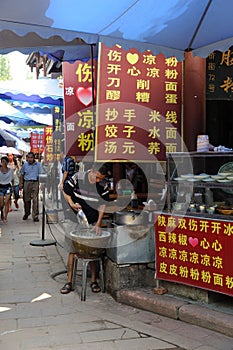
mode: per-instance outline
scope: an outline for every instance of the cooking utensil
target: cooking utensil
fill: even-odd
[[[145,219],[145,217],[144,212],[138,212],[134,210],[130,210],[132,211],[118,211],[114,213],[114,222],[118,225],[140,225],[144,223]],[[148,219],[148,214],[147,216],[147,221]]]
[[[78,209],[77,215],[77,219],[79,224],[81,228],[84,228],[89,229],[90,227],[90,225],[89,224],[86,216],[82,209]]]
[[[225,206],[227,207],[221,207],[217,208],[217,210],[220,214],[227,215],[232,215],[233,213],[233,208],[229,207]]]

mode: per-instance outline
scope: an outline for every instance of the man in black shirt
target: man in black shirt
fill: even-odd
[[[108,185],[105,179],[108,170],[106,166],[101,166],[98,170],[98,164],[80,176],[79,172],[75,173],[65,184],[63,190],[64,196],[69,205],[76,214],[81,209],[82,209],[87,218],[89,224],[93,226],[91,230],[96,232],[97,235],[101,233],[101,226],[107,201],[109,200],[109,196]],[[72,291],[72,278],[74,258],[74,253],[69,253],[68,262],[68,277],[67,282],[60,291],[64,295]],[[95,262],[90,262],[91,276],[91,286],[92,292],[100,292],[100,288],[96,280],[96,268]]]

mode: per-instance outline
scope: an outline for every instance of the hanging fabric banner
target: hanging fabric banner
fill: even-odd
[[[76,156],[80,159],[87,155],[93,158],[94,142],[94,135],[95,113],[92,108],[95,104],[95,86],[93,90],[93,85],[96,86],[97,74],[97,61],[93,60],[94,63],[92,68],[92,62],[90,59],[88,62],[76,61],[75,63],[71,64],[67,62],[63,63],[64,98],[64,115],[65,121],[64,125],[65,141],[65,149],[67,155]]]
[[[182,81],[182,64],[174,57],[166,58],[161,54],[155,56],[149,50],[141,54],[136,49],[124,50],[119,46],[108,47],[101,43],[98,68],[97,118],[96,161],[106,161],[110,159],[148,162],[157,160],[165,160],[167,152],[173,152],[180,151],[181,129]]]

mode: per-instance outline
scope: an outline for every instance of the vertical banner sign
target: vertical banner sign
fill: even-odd
[[[64,96],[65,138],[65,151],[67,155],[76,156],[80,156],[80,158],[89,154],[92,158],[94,154],[94,136],[93,132],[95,123],[95,117],[93,111],[93,104],[95,104],[95,99],[93,102],[93,96],[95,97],[96,92],[92,90],[92,69],[91,60],[87,62],[77,61],[75,63],[71,64],[67,62],[63,63]],[[96,87],[97,69],[97,63],[94,59],[94,84]]]
[[[233,46],[226,51],[224,52],[214,51],[208,56],[206,60],[206,100],[233,100],[233,76],[232,72],[233,66]]]
[[[39,133],[31,132],[30,141],[30,151],[35,153],[36,154],[42,154],[42,153],[44,150],[44,138],[43,133]]]
[[[161,54],[155,56],[149,51],[141,53],[134,49],[126,51],[117,45],[110,48],[101,43],[99,52],[98,77],[97,130],[95,154],[96,161],[105,161],[112,159],[147,162],[166,159],[166,152],[172,152],[181,151],[180,147],[182,92],[182,63],[177,61],[175,57],[166,58]]]
[[[54,160],[56,160],[60,161],[61,159],[61,155],[62,151],[64,154],[64,133],[63,114],[62,107],[61,107],[55,106],[57,107],[54,107],[52,112],[53,120],[53,148]]]
[[[202,218],[171,216],[167,214],[155,215],[156,265],[156,278],[188,285],[233,296],[233,275],[232,252],[233,222],[229,221],[220,221]]]
[[[54,160],[53,149],[53,128],[52,126],[48,126],[44,128],[44,146],[45,144],[44,153],[44,160],[46,163],[51,162]]]

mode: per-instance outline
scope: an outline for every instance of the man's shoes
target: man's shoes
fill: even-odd
[[[16,200],[14,200],[15,206],[17,210],[19,207],[19,206]]]
[[[98,293],[102,290],[101,289],[98,283],[95,281],[96,282],[92,282],[90,286],[93,293]]]
[[[28,215],[24,215],[23,218],[23,220],[27,220],[28,219]]]
[[[60,290],[61,295],[62,294],[66,294],[70,293],[73,289],[72,288],[72,284],[71,282],[67,282]]]
[[[39,222],[39,218],[36,217],[32,220],[35,222]]]

